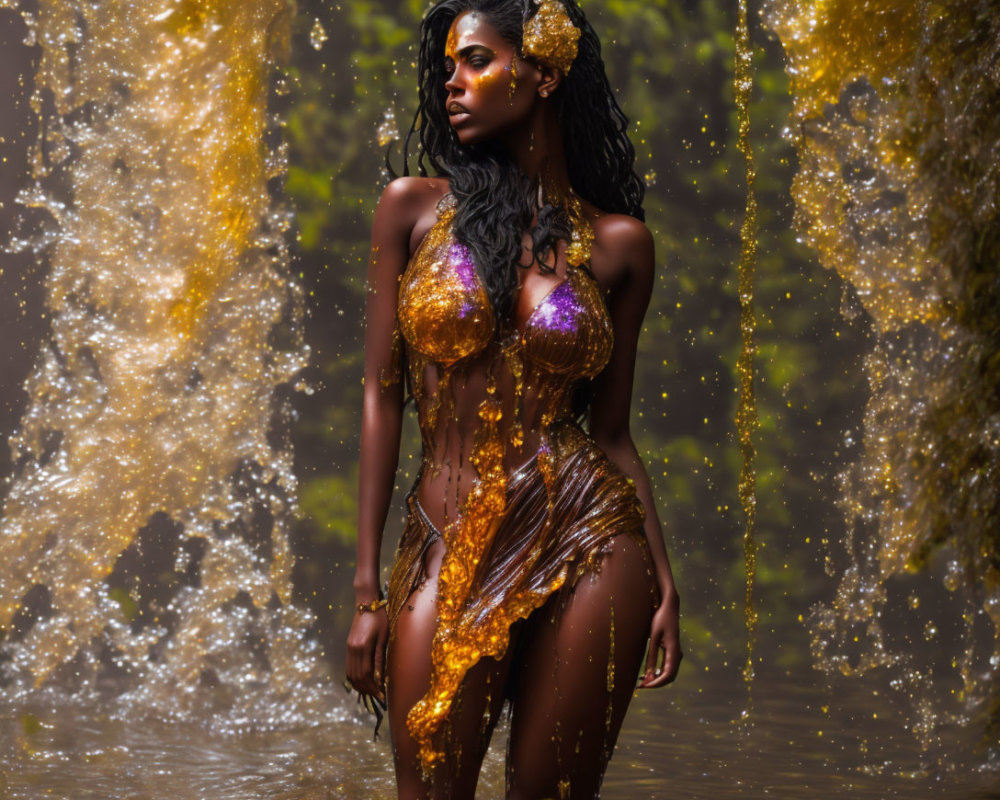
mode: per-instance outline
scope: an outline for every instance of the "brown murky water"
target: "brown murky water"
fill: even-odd
[[[742,707],[740,671],[695,684],[690,673],[698,666],[685,663],[687,673],[675,687],[635,698],[601,794],[607,800],[684,798],[688,800],[757,797],[791,798],[847,796],[864,799],[938,797],[966,800],[1000,797],[994,774],[974,772],[936,776],[913,772],[918,756],[916,740],[902,726],[884,695],[874,696],[856,684],[849,690],[828,691],[811,673],[776,677],[758,675],[754,701],[756,724],[748,739],[735,722]],[[121,800],[156,800],[179,798],[316,800],[326,798],[388,800],[394,797],[390,750],[384,738],[373,744],[370,723],[344,708],[331,712],[328,724],[274,732],[219,736],[198,725],[150,720],[122,722],[92,709],[69,706],[56,709],[36,706],[3,716],[0,751],[5,797]],[[487,760],[477,798],[502,798],[504,729],[500,728]]]

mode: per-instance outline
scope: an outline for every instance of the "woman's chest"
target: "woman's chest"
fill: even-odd
[[[599,285],[583,266],[576,266],[567,258],[562,275],[556,270],[545,272],[532,268],[520,270],[520,284],[514,301],[514,320],[499,325],[490,299],[479,278],[471,251],[453,238],[450,225],[443,220],[430,230],[402,276],[398,306],[399,328],[408,348],[445,367],[484,351],[505,330],[505,338],[513,335],[527,364],[557,374],[592,378],[606,365],[613,343],[613,329]]]

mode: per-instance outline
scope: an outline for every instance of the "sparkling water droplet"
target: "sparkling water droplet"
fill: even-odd
[[[946,573],[943,579],[944,586],[951,592],[955,591],[962,585],[962,568],[958,561],[953,559],[948,564],[946,568]]]
[[[382,120],[377,129],[377,140],[380,147],[385,147],[391,142],[399,138],[399,133],[397,128],[395,115],[393,109],[387,109]]]
[[[311,46],[318,51],[322,48],[324,44],[329,38],[327,33],[320,20],[316,18],[311,29],[309,38]]]

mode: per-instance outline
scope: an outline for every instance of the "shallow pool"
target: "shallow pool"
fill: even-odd
[[[742,797],[962,798],[1000,797],[996,773],[976,766],[974,731],[965,734],[966,755],[935,773],[921,771],[917,740],[901,725],[902,709],[860,682],[832,691],[821,675],[810,673],[762,674],[755,688],[753,729],[748,733],[735,723],[745,703],[736,673],[694,679],[698,664],[685,663],[679,682],[669,689],[636,695],[605,781],[602,797],[608,800],[643,798],[716,799]],[[373,743],[370,722],[347,705],[332,709],[328,725],[239,735],[221,735],[196,724],[111,719],[101,708],[72,706],[4,709],[0,734],[0,761],[6,798],[88,798],[142,800],[213,798],[217,800],[355,798],[394,798],[390,750],[385,737]],[[500,725],[485,765],[477,798],[502,798],[504,726]]]

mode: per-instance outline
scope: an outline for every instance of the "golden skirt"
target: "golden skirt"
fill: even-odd
[[[581,576],[596,570],[613,537],[630,534],[648,555],[648,546],[643,531],[644,512],[631,481],[573,421],[561,421],[550,426],[544,452],[507,477],[505,510],[491,527],[494,532],[478,563],[471,565],[471,589],[456,601],[439,595],[438,602],[449,602],[448,615],[442,614],[433,640],[431,685],[425,697],[407,713],[407,726],[421,748],[421,762],[428,771],[443,754],[437,735],[468,669],[483,657],[502,658],[509,644],[511,625],[528,617],[564,586],[572,587]],[[439,532],[421,508],[414,489],[408,498],[409,516],[398,548],[388,587],[388,610],[391,632],[411,593],[425,581],[424,556],[436,539],[443,539],[446,548],[460,526],[453,524]]]

